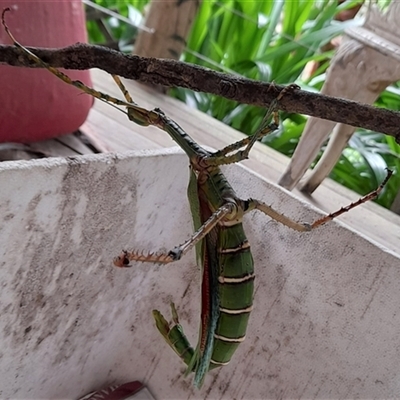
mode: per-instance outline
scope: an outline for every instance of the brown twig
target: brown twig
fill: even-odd
[[[181,87],[213,94],[243,103],[267,107],[276,96],[277,91],[283,90],[282,86],[256,81],[233,75],[229,75],[191,64],[172,60],[141,57],[133,55],[128,55],[103,47],[85,44],[78,44],[60,49],[28,48],[51,66],[82,70],[93,68],[99,68],[109,73],[150,84],[168,87]],[[299,90],[291,92],[280,101],[279,108],[286,111],[309,115],[387,134],[395,137],[398,142],[400,138],[400,113],[393,111],[351,101]],[[13,46],[0,45],[0,63],[16,66],[31,67],[39,67],[31,62]]]

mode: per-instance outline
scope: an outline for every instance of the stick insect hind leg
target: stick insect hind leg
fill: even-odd
[[[390,170],[387,170],[387,176],[378,187],[378,188],[369,193],[358,200],[347,205],[334,212],[320,218],[311,223],[299,223],[287,217],[273,209],[272,207],[259,200],[253,199],[248,199],[248,207],[245,212],[249,212],[253,210],[258,210],[275,220],[290,228],[300,232],[306,232],[319,227],[356,207],[373,199],[377,198],[392,175],[394,173]]]

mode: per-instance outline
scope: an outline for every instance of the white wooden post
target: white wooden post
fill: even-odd
[[[173,1],[151,1],[145,23],[147,27],[154,29],[154,33],[149,33],[145,31],[141,31],[137,38],[134,49],[134,53],[141,56],[150,57],[178,59],[185,48],[188,33],[201,1],[199,0],[189,0],[185,1],[175,0]]]

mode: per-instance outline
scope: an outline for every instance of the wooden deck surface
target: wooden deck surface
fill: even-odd
[[[129,150],[141,150],[156,149],[175,146],[175,144],[165,132],[153,127],[141,127],[131,122],[123,113],[103,102],[96,100],[87,120],[80,130],[86,135],[103,151],[122,152]],[[162,109],[168,116],[174,120],[201,145],[219,149],[242,138],[243,134],[199,111],[191,108],[176,100],[137,83],[124,81],[134,101],[143,107],[151,109],[157,107]],[[342,216],[340,220],[361,233],[394,251],[398,251],[400,239],[400,217],[373,203],[369,202]],[[269,180],[276,183],[288,163],[289,158],[257,142],[250,155],[250,159],[243,162],[245,166]],[[358,199],[358,195],[327,178],[311,198],[295,190],[294,193],[326,212],[330,212]],[[110,75],[98,70],[92,70],[92,77],[95,88],[111,95],[122,98],[121,94]],[[261,199],[268,203],[268,193]],[[248,194],[251,196],[251,187]]]

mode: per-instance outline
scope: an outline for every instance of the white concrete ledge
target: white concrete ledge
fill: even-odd
[[[400,261],[399,256],[338,223],[332,223],[311,233],[298,234],[256,212],[247,216],[244,223],[252,247],[257,272],[255,301],[246,341],[240,346],[230,365],[209,374],[201,392],[191,389],[191,379],[182,377],[183,365],[167,346],[154,327],[150,311],[155,307],[168,315],[170,300],[175,301],[185,329],[194,346],[197,339],[200,299],[198,274],[193,254],[170,266],[137,265],[127,270],[113,269],[112,260],[124,247],[148,250],[169,249],[185,240],[192,231],[186,189],[188,178],[187,156],[166,150],[151,154],[115,156],[105,154],[68,159],[50,159],[0,164],[0,251],[1,280],[0,303],[0,398],[74,399],[93,389],[130,380],[143,380],[158,399],[231,398],[240,399],[277,398],[394,398],[400,391]],[[302,221],[311,221],[319,214],[291,194],[235,165],[225,169],[228,178],[241,196],[263,199],[288,215]]]

